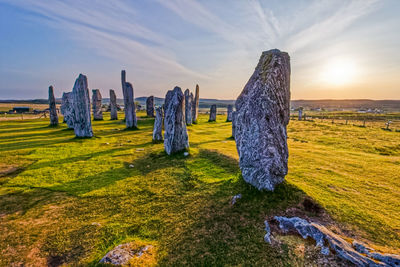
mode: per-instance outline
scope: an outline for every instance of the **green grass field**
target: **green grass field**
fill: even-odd
[[[284,184],[278,186],[274,192],[259,192],[242,181],[235,144],[231,138],[231,124],[224,121],[226,116],[219,116],[217,123],[207,123],[208,115],[202,115],[197,125],[189,126],[190,156],[176,155],[167,157],[161,144],[153,144],[151,140],[153,120],[140,113],[139,130],[127,131],[122,121],[110,121],[107,113],[104,121],[93,121],[95,137],[90,139],[76,139],[73,132],[63,124],[56,128],[48,127],[48,120],[0,121],[0,267],[20,264],[40,266],[63,264],[72,265],[95,265],[107,251],[119,244],[131,241],[154,246],[153,257],[143,264],[174,265],[250,265],[278,266],[291,265],[315,265],[313,245],[296,237],[282,235],[280,245],[272,246],[263,242],[265,217],[286,214],[287,210],[301,207],[304,198],[310,197],[327,211],[324,216],[334,219],[318,218],[330,222],[329,227],[363,241],[384,252],[400,253],[400,139],[400,133],[384,131],[379,128],[332,124],[328,122],[291,121],[288,129],[289,157],[289,173]],[[243,196],[235,206],[229,204],[231,197],[240,192]],[[312,218],[322,216],[304,210],[304,215]]]

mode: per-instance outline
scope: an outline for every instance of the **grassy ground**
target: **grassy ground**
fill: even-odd
[[[299,205],[306,196],[310,196],[322,206],[344,232],[352,232],[353,236],[374,244],[378,250],[400,252],[400,133],[384,131],[378,128],[365,128],[346,125],[333,125],[327,122],[305,122],[291,121],[288,130],[290,155],[287,182],[277,187],[275,192],[258,192],[241,180],[236,149],[231,137],[231,126],[221,115],[216,123],[207,123],[208,115],[201,115],[199,124],[188,127],[191,149],[189,158],[182,155],[166,156],[162,144],[152,144],[151,139],[153,120],[140,113],[139,131],[126,131],[122,121],[108,121],[108,113],[103,121],[93,121],[95,137],[90,139],[75,139],[72,131],[62,125],[55,128],[48,127],[48,120],[0,121],[0,266],[22,263],[29,265],[47,265],[70,264],[95,265],[104,254],[118,244],[130,241],[153,245],[156,251],[151,263],[167,266],[187,264],[206,265],[266,265],[273,266],[315,264],[313,246],[295,237],[283,236],[279,246],[270,246],[263,241],[263,222],[266,217],[282,213]],[[239,193],[244,196],[233,208],[229,203],[232,196]]]

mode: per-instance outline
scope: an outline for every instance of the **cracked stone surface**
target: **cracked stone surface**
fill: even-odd
[[[185,118],[187,126],[192,124],[192,110],[193,98],[193,94],[190,93],[189,89],[186,89],[184,93],[185,99]]]
[[[50,125],[55,126],[57,126],[59,122],[58,117],[57,111],[56,108],[56,103],[54,95],[54,91],[53,86],[50,86],[49,89],[49,105],[50,121]]]
[[[62,97],[62,101],[60,109],[61,113],[62,114],[64,118],[64,123],[65,121],[68,127],[68,128],[73,129],[74,127],[74,119],[73,100],[73,96],[72,92],[64,92]]]
[[[185,112],[185,100],[184,95],[180,87],[176,87],[172,90],[168,91],[165,98],[164,111],[164,146],[165,150],[168,155],[185,150],[189,148],[189,142],[184,112]]]
[[[217,121],[216,120],[216,118],[217,108],[215,104],[214,104],[210,106],[209,122]]]
[[[114,90],[110,89],[110,112],[111,120],[116,120],[118,119],[118,115],[117,100],[116,95]]]
[[[290,59],[287,53],[274,49],[262,53],[258,64],[254,72],[236,101],[235,125],[235,138],[237,149],[239,156],[239,164],[244,180],[260,190],[266,190],[273,191],[276,185],[283,182],[288,170],[287,124],[289,123],[290,101]]]
[[[121,79],[124,102],[125,122],[127,128],[137,128],[137,124],[136,109],[134,101],[134,92],[132,84],[128,82],[126,82],[126,73],[123,69],[121,72]]]
[[[92,137],[93,135],[91,120],[90,103],[88,84],[87,77],[81,73],[75,82],[72,93],[73,93],[73,99],[74,121],[74,132],[77,137]]]
[[[92,92],[92,105],[93,119],[96,120],[103,120],[102,105],[102,97],[99,89],[93,89]]]
[[[146,110],[147,116],[152,117],[154,117],[154,96],[149,96],[146,100]]]
[[[163,112],[162,107],[158,107],[157,109],[156,107],[156,114],[154,123],[153,134],[153,140],[156,141],[161,141],[163,140],[162,133],[163,114]]]

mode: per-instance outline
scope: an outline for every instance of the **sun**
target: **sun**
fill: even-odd
[[[350,84],[355,81],[355,79],[357,72],[357,67],[354,60],[342,58],[343,59],[335,59],[331,60],[322,68],[321,73],[321,81],[329,85],[336,86],[342,86]]]

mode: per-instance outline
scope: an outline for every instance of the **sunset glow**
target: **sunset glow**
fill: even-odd
[[[324,67],[321,72],[321,79],[325,84],[333,86],[342,86],[350,84],[354,82],[356,78],[357,74],[357,66],[353,60],[347,59],[337,59],[328,62]]]

